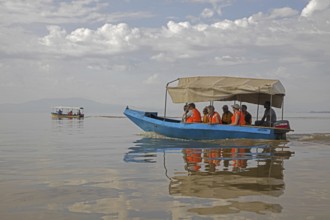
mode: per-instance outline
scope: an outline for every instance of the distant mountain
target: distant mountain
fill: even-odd
[[[98,113],[98,114],[115,115],[121,115],[124,110],[125,106],[118,105],[112,104],[105,104],[96,102],[91,100],[80,98],[67,98],[63,99],[57,98],[59,99],[43,99],[17,104],[0,104],[0,112],[3,113],[50,113],[52,107],[57,106],[67,106],[84,107],[86,115]]]
[[[310,113],[330,113],[330,111],[310,111]]]

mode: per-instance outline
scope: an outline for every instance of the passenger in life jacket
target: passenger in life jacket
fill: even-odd
[[[251,125],[252,123],[252,118],[251,114],[247,111],[247,107],[246,105],[242,105],[241,110],[241,114],[240,125]]]
[[[201,116],[200,112],[196,109],[196,107],[194,103],[190,103],[189,106],[189,112],[190,110],[192,114],[186,118],[186,123],[200,123],[201,121]]]
[[[212,124],[222,124],[222,121],[219,113],[215,111],[214,106],[210,105],[209,107],[208,105],[208,110],[209,122],[207,123]]]
[[[233,106],[232,104],[233,111],[233,115],[231,121],[232,122],[231,125],[239,125],[241,116],[240,107],[238,104],[234,104]]]
[[[223,105],[222,110],[223,108],[222,120],[222,124],[231,124],[231,119],[233,115],[232,112],[231,113],[228,109],[228,106],[227,105]]]
[[[189,105],[187,104],[185,104],[183,108],[184,112],[182,118],[182,122],[186,122],[187,117],[191,115],[191,112],[189,112]]]
[[[204,106],[203,112],[202,123],[208,123],[209,121],[208,110],[208,106],[206,106],[205,108]]]

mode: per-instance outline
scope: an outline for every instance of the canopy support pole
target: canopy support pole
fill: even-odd
[[[270,109],[272,109],[272,102],[273,96],[271,93],[270,98]],[[271,111],[269,112],[270,116],[270,125],[268,126],[272,127],[272,116]]]
[[[169,84],[170,84],[178,80],[180,80],[178,79],[180,78],[176,79],[167,83],[166,86],[165,96],[165,100],[164,115],[164,119],[163,119],[165,122],[166,116],[167,102],[167,94],[168,90],[167,89]]]
[[[282,115],[281,120],[283,120],[284,112],[284,97],[282,100],[282,107],[281,105],[282,109]]]
[[[259,110],[260,100],[260,86],[259,88],[258,99],[257,112],[257,116],[256,120],[258,121]]]

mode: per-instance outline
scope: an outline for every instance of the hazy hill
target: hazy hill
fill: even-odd
[[[91,100],[80,98],[67,98],[63,99],[43,99],[16,104],[0,104],[0,112],[3,113],[50,113],[51,107],[56,106],[69,106],[84,107],[86,115],[96,113],[100,113],[108,115],[121,115],[124,110],[125,106],[116,105],[99,103]]]

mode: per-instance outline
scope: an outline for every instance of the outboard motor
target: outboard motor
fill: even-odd
[[[275,128],[284,129],[290,129],[289,121],[287,120],[278,120],[280,121],[276,121],[273,125]]]

